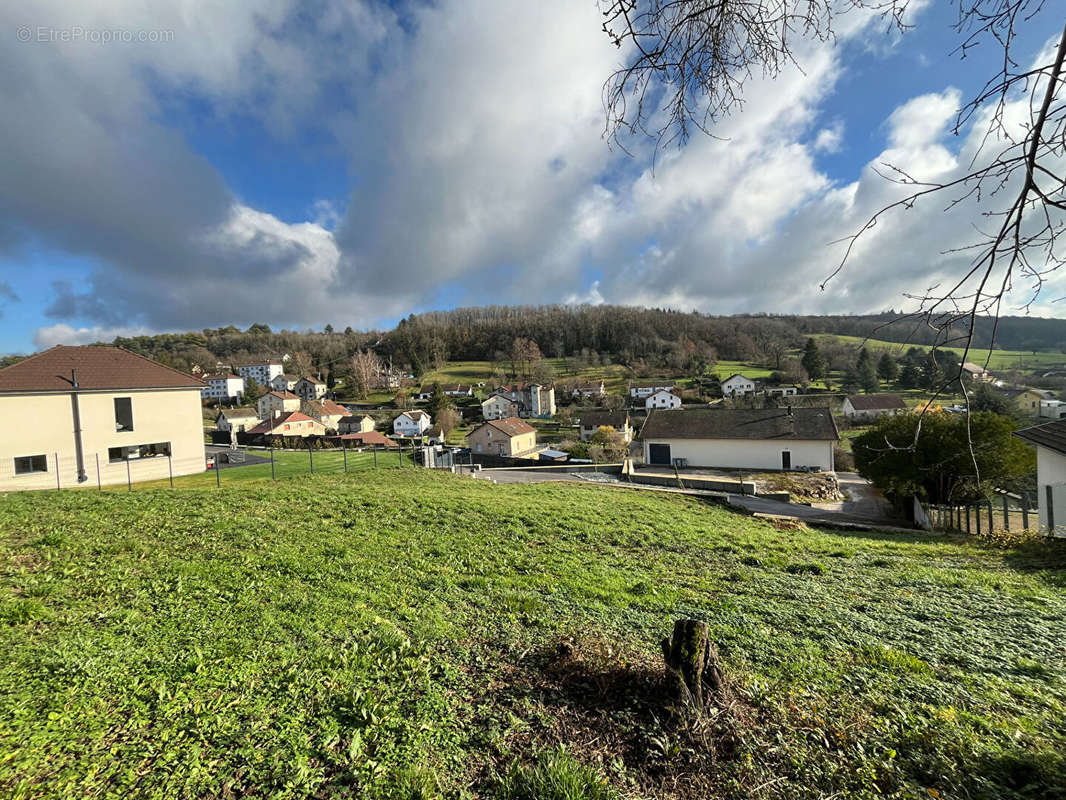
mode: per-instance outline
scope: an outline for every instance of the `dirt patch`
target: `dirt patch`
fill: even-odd
[[[751,711],[739,700],[732,700],[728,708],[709,707],[702,714],[675,708],[662,658],[639,652],[624,652],[602,639],[561,639],[529,654],[506,672],[504,694],[512,705],[512,711],[532,723],[508,739],[509,758],[516,753],[528,754],[563,744],[581,762],[596,766],[623,789],[644,797],[705,798],[718,795],[723,787],[720,766],[735,759],[742,748]]]

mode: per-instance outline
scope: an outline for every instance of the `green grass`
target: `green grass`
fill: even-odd
[[[1027,369],[1066,364],[1066,355],[1061,352],[1047,351],[1034,352],[993,349],[989,357],[989,350],[971,349],[966,360],[984,366],[987,358],[989,370]],[[926,345],[911,345],[872,339],[865,340],[861,337],[830,334],[814,334],[815,340],[834,339],[857,346],[864,344],[870,348],[887,349],[893,352],[902,353],[912,346],[917,346],[924,350],[931,349]],[[962,347],[942,347],[938,349],[954,352],[961,357],[964,351]]]
[[[92,797],[457,798],[747,797],[1052,798],[1066,793],[1065,579],[1063,550],[1031,543],[1008,547],[906,534],[783,531],[693,499],[579,484],[506,486],[412,469],[371,470],[178,491],[22,493],[0,501],[0,795],[12,798]],[[736,694],[735,713],[691,726],[673,721],[661,700],[659,641],[682,616],[706,620]]]

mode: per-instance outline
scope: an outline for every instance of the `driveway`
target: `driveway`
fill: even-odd
[[[847,499],[840,502],[814,504],[810,506],[782,502],[754,496],[729,494],[730,503],[754,513],[793,517],[807,521],[821,521],[827,523],[898,525],[902,522],[891,514],[891,505],[864,479],[856,473],[836,473],[840,486]]]

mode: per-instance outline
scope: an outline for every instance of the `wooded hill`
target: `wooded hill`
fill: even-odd
[[[328,324],[322,332],[274,331],[267,325],[258,323],[243,331],[233,326],[187,333],[117,338],[113,343],[180,368],[190,368],[194,363],[212,370],[216,361],[229,363],[285,353],[303,353],[318,372],[331,372],[359,349],[370,347],[381,357],[409,367],[416,375],[450,361],[505,359],[517,337],[534,341],[548,357],[590,356],[595,360],[680,367],[713,360],[779,362],[782,353],[802,346],[808,336],[815,333],[858,336],[922,345],[936,343],[936,331],[890,311],[872,315],[806,316],[755,314],[727,316],[621,306],[547,306],[532,307],[492,306],[432,312],[406,317],[391,331],[338,331]],[[992,318],[978,320],[974,346],[1019,350],[1066,350],[1066,320],[1028,317],[1002,317],[994,334]]]

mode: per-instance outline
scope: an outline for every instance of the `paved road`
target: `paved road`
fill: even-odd
[[[730,494],[728,499],[730,503],[756,513],[790,516],[809,521],[837,522],[851,524],[900,525],[900,521],[891,515],[891,507],[878,491],[856,473],[842,473],[837,474],[840,485],[847,498],[843,502],[817,504],[810,506],[779,502],[763,498]]]

